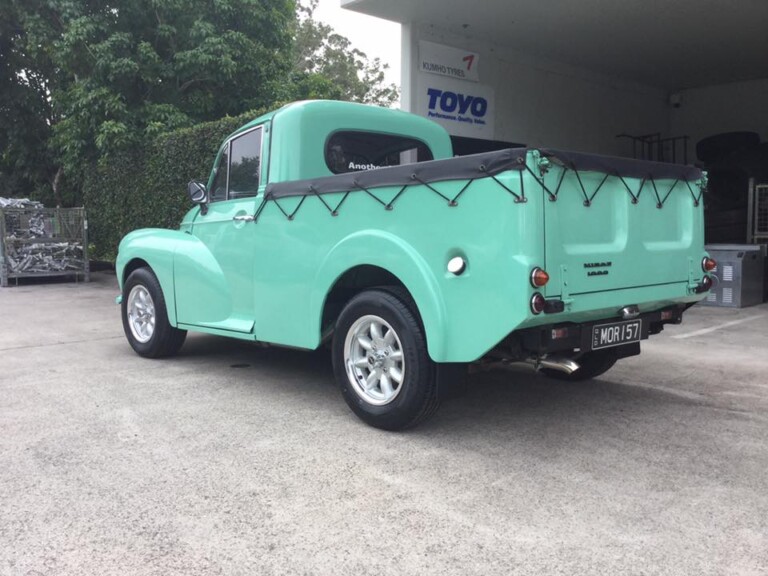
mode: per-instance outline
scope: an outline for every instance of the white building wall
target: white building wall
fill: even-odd
[[[680,92],[680,107],[672,110],[671,117],[672,130],[678,134],[688,135],[690,139],[689,158],[695,159],[695,144],[702,138],[719,133],[737,131],[749,131],[758,132],[763,140],[768,140],[768,79],[757,80],[719,85],[687,90]]]
[[[407,110],[417,111],[417,74],[427,74],[418,71],[419,40],[426,40],[480,53],[479,71],[481,84],[492,86],[495,94],[495,139],[521,143],[533,146],[545,146],[616,155],[632,155],[632,146],[629,141],[615,138],[617,134],[626,133],[639,135],[660,132],[664,135],[670,134],[670,109],[667,93],[663,90],[617,80],[613,78],[530,55],[519,53],[443,31],[433,26],[403,25],[402,107]]]

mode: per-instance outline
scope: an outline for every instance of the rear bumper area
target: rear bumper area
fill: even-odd
[[[599,348],[622,348],[629,345],[639,345],[639,341],[644,340],[662,331],[665,324],[678,324],[682,322],[682,316],[687,306],[683,305],[676,305],[645,313],[630,318],[613,317],[582,323],[565,322],[539,326],[514,332],[504,341],[524,354],[539,356],[559,352],[578,350],[584,353]],[[621,332],[628,332],[629,340],[622,338]],[[623,329],[626,325],[633,330]],[[615,339],[611,338],[614,334],[618,335]],[[638,320],[640,326],[634,326]]]

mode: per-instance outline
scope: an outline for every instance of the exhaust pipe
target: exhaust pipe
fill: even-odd
[[[526,360],[526,362],[533,365],[537,371],[543,368],[555,370],[569,374],[573,373],[580,368],[580,365],[574,361],[568,358],[553,356],[549,356],[545,358],[530,358]]]

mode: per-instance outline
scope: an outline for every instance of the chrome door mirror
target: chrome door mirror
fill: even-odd
[[[207,201],[207,190],[205,185],[197,181],[192,181],[188,182],[187,189],[188,195],[191,201],[195,204],[205,204]]]

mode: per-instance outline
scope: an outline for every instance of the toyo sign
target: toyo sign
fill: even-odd
[[[424,74],[418,74],[417,79],[417,113],[433,120],[445,127],[451,135],[492,139],[494,128],[494,98],[493,89],[488,86]]]
[[[488,100],[479,96],[475,96],[434,88],[428,88],[427,92],[429,99],[428,107],[430,111],[430,115],[439,113],[450,114],[457,113],[457,121],[472,121],[479,124],[484,124],[483,116],[486,116],[488,109]]]

